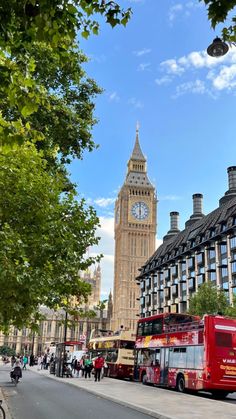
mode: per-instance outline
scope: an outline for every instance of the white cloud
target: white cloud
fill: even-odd
[[[232,47],[228,54],[222,57],[216,58],[211,57],[204,51],[194,51],[190,53],[186,56],[182,56],[181,58],[177,59],[169,59],[164,61],[160,64],[161,70],[165,71],[167,74],[180,75],[187,71],[189,69],[196,69],[205,68],[210,69],[218,66],[223,64],[232,63],[236,63],[236,48]]]
[[[138,67],[138,71],[142,71],[149,70],[151,64],[149,63],[140,63]]]
[[[97,231],[97,235],[101,238],[98,246],[91,247],[90,251],[90,255],[94,256],[98,254],[103,254],[103,257],[100,263],[101,269],[101,278],[102,298],[104,298],[104,295],[108,295],[111,289],[113,290],[114,263],[114,217],[99,217],[101,227]]]
[[[144,49],[136,51],[132,51],[134,52],[132,53],[138,57],[148,54],[151,52],[151,49],[147,48],[144,48]]]
[[[166,75],[167,76],[164,76],[160,78],[155,79],[155,83],[158,85],[164,85],[169,84],[172,80],[172,78],[171,77]]]
[[[116,199],[117,198],[98,198],[94,200],[94,203],[98,206],[103,208],[110,207],[108,206],[113,205]]]
[[[218,58],[214,58],[207,55],[206,51],[194,51],[177,59],[173,58],[163,61],[160,65],[160,71],[166,73],[155,80],[156,85],[167,84],[174,80],[176,77],[186,79],[176,87],[175,97],[188,93],[203,94],[207,94],[216,99],[216,92],[227,90],[231,90],[236,88],[236,48],[233,46],[225,56]]]
[[[178,97],[189,92],[193,93],[194,94],[203,94],[207,92],[207,89],[204,82],[198,79],[192,82],[193,81],[191,81],[184,83],[181,84],[176,87],[176,93],[174,96],[174,97]]]
[[[229,90],[233,89],[236,85],[236,64],[234,64],[228,67],[224,66],[223,66],[217,76],[212,70],[212,72],[208,74],[208,78],[212,80],[212,83],[216,90],[221,90],[225,89]]]
[[[170,7],[168,14],[168,18],[170,23],[172,24],[175,19],[180,16],[183,17],[188,17],[190,16],[192,11],[195,9],[204,6],[200,3],[195,1],[190,1],[184,4],[180,3],[178,3]]]
[[[170,23],[171,22],[176,18],[177,14],[183,10],[183,5],[179,3],[175,5],[170,7],[168,15],[169,19]]]
[[[175,59],[169,59],[161,63],[161,65],[162,69],[168,73],[168,74],[181,75],[185,70],[183,66],[181,65],[179,65],[178,61]]]
[[[134,108],[139,109],[140,109],[144,107],[143,103],[139,100],[133,97],[134,98],[130,98],[128,101],[128,104],[132,105]]]
[[[113,101],[118,102],[120,101],[120,97],[118,96],[117,92],[113,91],[115,92],[113,92],[108,95],[109,101]]]
[[[165,196],[160,196],[159,199],[161,201],[174,201],[182,199],[182,197],[177,195],[163,195]]]

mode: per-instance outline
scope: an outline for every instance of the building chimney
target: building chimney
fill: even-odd
[[[185,223],[185,227],[188,227],[194,223],[198,220],[202,218],[204,215],[202,211],[202,207],[203,195],[199,193],[197,193],[192,196],[193,200],[193,214],[191,215],[189,220]]]
[[[199,193],[197,193],[192,196],[193,200],[193,216],[198,216],[198,217],[203,215],[202,211],[202,207],[203,195]]]
[[[228,176],[228,191],[226,191],[225,195],[221,198],[219,202],[220,206],[236,196],[236,166],[232,166],[227,168]]]
[[[179,218],[179,212],[178,212],[175,211],[170,213],[170,231],[180,232],[179,231],[179,226],[178,228]]]
[[[179,233],[179,225],[178,227],[179,221],[179,212],[173,211],[174,212],[170,212],[170,229],[166,235],[164,236],[163,240],[169,239],[170,238]]]

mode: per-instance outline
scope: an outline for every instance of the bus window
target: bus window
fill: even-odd
[[[138,325],[137,336],[143,336],[143,323],[139,323]]]
[[[143,363],[143,352],[142,350],[138,350],[136,354],[136,359],[137,365],[142,365]]]
[[[187,355],[186,351],[186,347],[184,348],[170,348],[170,354],[169,367],[182,368],[186,368]]]
[[[114,350],[116,351],[109,351],[107,352],[106,361],[109,362],[116,362],[118,357],[118,350]]]
[[[155,350],[150,351],[149,349],[143,349],[139,351],[138,350],[137,363],[138,365],[151,366],[153,362],[155,359]]]
[[[157,334],[161,334],[163,331],[163,322],[162,318],[158,319],[153,320],[152,327],[152,333],[153,335]]]
[[[153,365],[157,366],[160,366],[160,349],[156,349],[155,354],[155,364]]]
[[[194,346],[190,346],[188,347],[187,348],[187,362],[186,367],[188,368],[192,368],[190,369],[194,368]]]
[[[133,341],[120,341],[120,348],[123,349],[134,349],[135,342]]]
[[[143,334],[144,336],[148,336],[152,335],[152,322],[144,322]]]
[[[194,349],[194,355],[195,363],[194,367],[197,369],[202,369],[203,367],[203,346],[195,346]]]

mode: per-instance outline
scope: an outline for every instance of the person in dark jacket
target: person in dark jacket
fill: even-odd
[[[34,357],[33,353],[31,353],[30,358],[30,365],[29,363],[30,367],[34,366]]]
[[[87,378],[87,375],[90,379],[91,377],[91,371],[93,367],[92,362],[89,357],[90,356],[86,356],[84,363],[85,373],[85,378]]]
[[[73,374],[74,372],[74,375],[77,370],[77,366],[78,362],[76,358],[76,356],[74,356],[71,363],[71,367]]]
[[[22,371],[20,365],[20,363],[17,359],[15,365],[10,373],[11,380],[12,379],[16,379],[17,376],[19,381],[20,378],[22,378]]]

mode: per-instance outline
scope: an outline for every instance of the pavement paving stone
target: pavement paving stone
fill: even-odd
[[[1,387],[0,390],[0,400],[2,400],[3,401],[2,406],[3,407],[5,411],[6,419],[12,419],[12,416],[10,414],[7,403],[5,396],[3,393]]]
[[[60,382],[66,382],[81,389],[123,405],[160,419],[236,419],[236,405],[232,404],[187,394],[182,394],[169,390],[148,386],[144,386],[138,383],[107,378],[103,378],[100,382],[94,382],[93,378],[89,379],[81,378],[62,378],[56,377],[45,370],[38,370],[36,366],[30,369],[39,374],[44,375]]]

